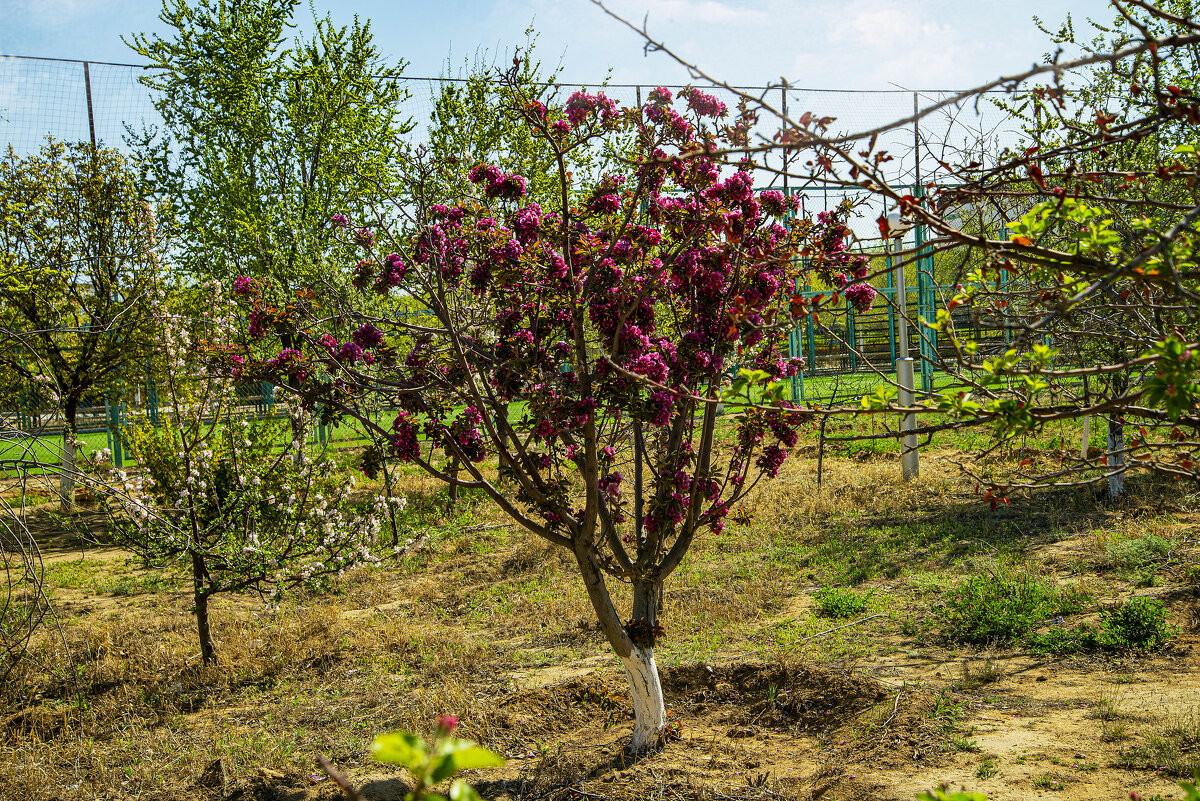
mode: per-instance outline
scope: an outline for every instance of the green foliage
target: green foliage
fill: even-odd
[[[278,592],[288,586],[322,586],[333,574],[359,560],[377,525],[373,516],[363,518],[345,502],[349,487],[345,476],[335,470],[324,453],[296,458],[294,449],[278,445],[290,439],[289,420],[232,420],[197,439],[168,421],[155,426],[143,420],[125,432],[133,454],[146,469],[126,489],[128,522],[115,528],[116,539],[153,564],[166,564],[199,549],[207,558],[205,584],[208,594],[253,588]]]
[[[405,796],[405,801],[476,801],[481,798],[471,785],[461,779],[456,779],[450,786],[448,796],[432,791],[432,787],[464,770],[502,766],[506,762],[501,756],[470,741],[449,736],[454,726],[439,723],[438,731],[432,744],[409,732],[399,731],[377,736],[370,747],[375,760],[405,767],[415,780],[415,789]]]
[[[1144,597],[1135,597],[1122,604],[1102,613],[1099,627],[1083,624],[1073,627],[1053,627],[1045,631],[1029,635],[1026,641],[1031,649],[1038,653],[1059,654],[1085,652],[1099,650],[1151,650],[1165,644],[1177,634],[1178,629],[1167,623],[1166,612],[1160,600]]]
[[[481,164],[494,164],[506,172],[528,177],[528,199],[550,209],[561,205],[562,179],[566,176],[568,186],[582,190],[588,179],[602,171],[611,161],[602,146],[586,143],[557,153],[547,137],[537,135],[533,126],[521,118],[521,110],[532,101],[546,102],[547,95],[553,91],[557,70],[543,76],[541,62],[535,59],[536,35],[528,28],[526,46],[516,49],[506,82],[497,80],[497,67],[477,57],[463,80],[442,82],[434,96],[427,140],[438,186],[436,193],[449,200],[472,194],[472,187],[465,179],[466,168]]]
[[[1105,556],[1120,569],[1131,571],[1141,570],[1164,560],[1178,544],[1175,540],[1151,533],[1147,533],[1142,536],[1128,539],[1115,539],[1105,544]]]
[[[1153,649],[1166,643],[1178,633],[1178,629],[1167,622],[1166,611],[1161,600],[1139,596],[1102,613],[1100,639],[1102,645],[1115,649]]]
[[[152,176],[158,193],[172,204],[181,246],[176,255],[190,274],[226,278],[239,274],[274,277],[289,283],[307,275],[315,287],[339,274],[329,265],[354,263],[327,223],[331,212],[354,214],[363,209],[363,197],[391,189],[400,152],[396,137],[410,126],[398,118],[398,102],[406,97],[397,80],[404,65],[385,63],[373,43],[369,22],[336,28],[328,17],[317,21],[312,39],[286,43],[285,34],[300,0],[165,0],[160,17],[170,34],[134,34],[126,43],[153,66],[141,81],[156,92],[156,107],[165,122],[163,132],[144,131],[135,141],[154,155]]]
[[[973,575],[951,588],[931,610],[946,635],[954,640],[977,644],[1012,641],[1023,637],[1044,619],[1052,615],[1073,614],[1081,610],[1090,597],[1086,592],[1072,588],[1060,591],[1041,578],[1026,573],[995,570]]]
[[[1162,405],[1171,421],[1178,421],[1182,415],[1191,410],[1200,397],[1200,387],[1196,382],[1196,375],[1200,367],[1200,357],[1176,337],[1168,337],[1153,345],[1147,355],[1156,357],[1156,372],[1144,380],[1146,403],[1156,406]]]
[[[115,150],[49,140],[39,153],[19,159],[12,150],[0,164],[0,329],[20,334],[0,342],[0,394],[5,406],[18,405],[38,409],[62,407],[73,430],[75,409],[89,392],[117,393],[139,371],[154,340],[154,322],[148,292],[157,272],[142,202],[145,192],[137,177],[136,166]]]
[[[816,613],[821,616],[838,619],[854,617],[863,613],[867,608],[872,592],[858,592],[850,588],[843,588],[826,586],[814,593],[814,600],[816,604]]]
[[[1030,634],[1026,641],[1029,648],[1036,653],[1051,654],[1064,654],[1091,651],[1097,649],[1100,644],[1099,633],[1094,626],[1083,624],[1075,627],[1055,626],[1045,631]]]

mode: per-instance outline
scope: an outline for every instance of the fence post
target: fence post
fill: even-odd
[[[114,443],[114,435],[112,423],[112,416],[110,400],[106,397],[105,404],[106,425],[105,428],[107,446],[110,452],[115,452]]]
[[[907,482],[919,476],[919,457],[916,433],[910,433],[914,427],[914,414],[902,413],[900,419],[900,430],[905,432],[901,438],[901,457],[902,479]],[[914,360],[908,356],[897,361],[897,382],[899,386],[898,399],[901,406],[910,407],[914,404]]]
[[[109,423],[113,445],[112,449],[114,464],[117,468],[123,467],[123,454],[122,441],[120,435],[120,400],[111,405],[111,419]]]
[[[889,302],[887,307],[889,334],[890,358],[890,372],[896,372],[897,351],[895,310],[896,306],[896,292],[895,283],[892,271],[892,258],[889,251],[886,257],[887,279],[887,288],[885,292]]]
[[[88,115],[88,120],[91,143],[93,154],[97,149],[97,141],[95,131],[93,108],[93,102],[91,88],[89,63],[84,60],[83,65],[85,83],[85,87]]]
[[[933,389],[933,371],[936,358],[936,330],[920,326],[920,318],[934,319],[936,315],[934,309],[936,298],[931,267],[931,257],[926,254],[924,249],[925,235],[925,225],[917,224],[914,232],[916,253],[917,283],[917,327],[919,339],[918,344],[921,367],[922,391],[928,395]],[[919,183],[914,186],[914,196],[919,199],[924,196],[924,188]]]
[[[858,362],[856,352],[858,350],[859,344],[857,340],[853,309],[848,304],[846,318],[848,357],[850,372],[857,372],[858,366]]]

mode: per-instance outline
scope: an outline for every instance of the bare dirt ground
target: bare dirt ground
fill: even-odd
[[[902,498],[880,499],[891,483],[889,462],[860,458],[837,461],[816,496],[810,467],[797,468],[755,506],[756,522],[700,549],[669,586],[659,663],[676,733],[660,749],[634,759],[624,748],[630,730],[625,679],[592,622],[589,607],[565,556],[522,538],[483,508],[437,530],[426,547],[383,569],[354,573],[330,596],[306,597],[272,610],[247,597],[221,598],[214,622],[221,659],[215,668],[198,665],[185,580],[169,570],[148,570],[112,546],[82,546],[59,531],[47,507],[33,509],[57,616],[26,665],[12,674],[0,720],[0,798],[335,799],[345,795],[315,764],[316,754],[328,754],[367,799],[400,799],[408,789],[403,772],[370,762],[365,748],[375,733],[400,728],[427,732],[438,713],[457,713],[464,734],[506,755],[507,767],[469,775],[484,797],[492,799],[905,799],[939,784],[986,793],[991,799],[1181,797],[1176,776],[1200,746],[1197,593],[1182,577],[1198,518],[1185,500],[1165,506],[1156,495],[1137,510],[1035,503],[999,518],[980,508],[948,473],[932,470]],[[1015,643],[983,648],[956,645],[930,622],[930,607],[944,587],[1000,557],[1059,582],[1087,584],[1098,601],[1079,621],[1133,593],[1161,598],[1181,633],[1161,650],[1044,656]],[[1106,543],[1151,531],[1172,539],[1175,550],[1131,579],[1104,563]],[[846,622],[816,616],[814,589],[850,582],[873,598],[867,612]],[[1178,752],[1161,766],[1132,758],[1168,731]]]

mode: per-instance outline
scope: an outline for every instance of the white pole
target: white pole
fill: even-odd
[[[1081,460],[1087,460],[1090,442],[1091,415],[1086,415],[1083,419],[1083,431],[1081,441],[1081,445],[1080,456]]]
[[[897,360],[897,382],[899,386],[898,399],[900,404],[906,408],[914,405],[914,360],[906,356]],[[919,457],[916,433],[905,433],[901,438],[901,463],[903,480],[908,481],[915,479],[919,476]],[[915,414],[905,413],[900,416],[900,428],[902,432],[911,432],[915,425]]]
[[[909,357],[909,347],[906,316],[907,312],[906,299],[906,288],[903,262],[899,261],[896,268],[896,283],[897,293],[896,300],[899,313],[899,318],[897,322],[898,330],[898,359],[905,359]]]

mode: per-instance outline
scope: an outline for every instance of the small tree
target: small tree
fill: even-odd
[[[143,373],[145,356],[154,339],[155,327],[148,292],[155,276],[155,265],[143,239],[142,189],[130,164],[118,151],[49,141],[37,155],[19,159],[11,149],[0,167],[0,327],[10,333],[19,346],[0,349],[0,365],[8,376],[16,376],[26,392],[37,390],[46,395],[63,414],[63,445],[60,490],[64,511],[73,508],[79,408],[89,393],[117,393]]]
[[[158,568],[184,562],[190,569],[200,651],[205,664],[216,659],[216,646],[210,629],[209,601],[220,594],[250,591],[275,599],[292,587],[321,586],[350,566],[371,560],[383,504],[397,500],[380,498],[363,510],[354,509],[347,497],[353,482],[336,469],[324,451],[312,453],[307,437],[311,420],[293,403],[288,419],[256,419],[240,407],[236,387],[239,377],[215,375],[193,358],[204,337],[226,336],[234,318],[217,282],[203,286],[203,311],[169,307],[165,294],[155,287],[155,297],[163,311],[165,354],[159,383],[163,420],[136,419],[123,433],[144,469],[133,476],[111,469],[105,477],[116,490],[105,501],[113,515],[113,539]]]
[[[326,316],[303,297],[271,303],[266,290],[240,278],[250,311],[246,340],[218,353],[225,365],[238,358],[282,385],[301,370],[303,403],[358,418],[377,438],[362,462],[369,475],[390,459],[411,462],[445,482],[480,489],[526,530],[572,553],[600,625],[628,674],[636,717],[632,745],[638,750],[654,743],[667,722],[653,648],[665,630],[660,616],[664,583],[704,531],[719,536],[729,511],[760,479],[774,477],[796,439],[801,416],[785,407],[765,412],[745,404],[798,366],[781,356],[792,314],[807,308],[790,294],[801,250],[826,267],[860,272],[863,266],[845,253],[838,220],[785,226],[796,206],[778,192],[754,193],[750,174],[739,170],[723,177],[703,152],[707,142],[744,142],[745,120],[717,127],[727,112],[718,99],[685,89],[683,114],[675,109],[671,92],[660,87],[643,107],[622,110],[602,94],[573,93],[560,108],[522,96],[523,123],[554,151],[559,194],[553,211],[526,200],[526,177],[481,164],[469,172],[470,193],[450,205],[416,203],[407,229],[376,233],[335,214],[334,220],[368,255],[355,269],[355,283],[362,288],[399,286],[420,312],[405,319],[360,317],[351,297],[341,319],[358,319],[354,335],[344,342],[320,330]],[[627,173],[606,175],[574,206],[566,163],[571,149],[622,128],[635,135],[641,158]],[[360,398],[383,395],[400,411],[383,423],[361,411]],[[622,617],[608,582],[629,585],[628,617]],[[413,183],[420,188],[427,173],[418,164]],[[445,469],[455,459],[465,468],[462,476]],[[730,393],[726,376],[743,368]],[[270,367],[285,358],[287,371]]]

